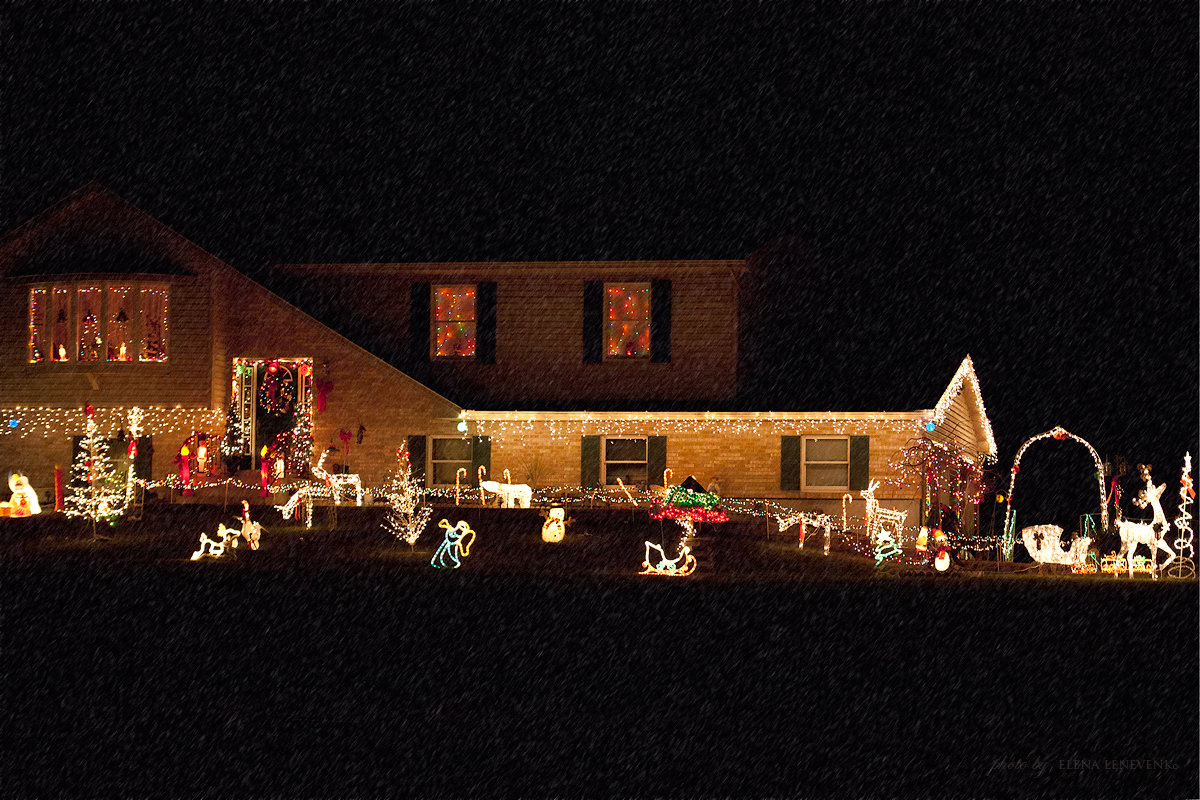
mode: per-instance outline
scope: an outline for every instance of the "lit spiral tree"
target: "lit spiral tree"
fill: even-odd
[[[1180,492],[1179,512],[1173,524],[1178,529],[1178,536],[1174,543],[1178,556],[1166,572],[1169,577],[1179,579],[1189,579],[1196,576],[1194,557],[1194,536],[1190,506],[1194,501],[1196,494],[1191,473],[1191,454],[1187,452],[1182,470]]]
[[[419,481],[413,477],[407,451],[402,448],[397,451],[398,464],[388,483],[387,494],[389,506],[383,527],[399,539],[403,539],[412,548],[424,529],[432,513],[432,507],[421,503],[424,493]]]
[[[115,518],[124,512],[129,498],[125,484],[114,463],[109,457],[107,442],[99,435],[93,407],[89,404],[84,407],[87,419],[85,435],[82,440],[80,449],[72,464],[72,494],[66,498],[65,511],[66,516],[80,516],[92,520],[93,539],[97,538],[96,527],[98,522]]]

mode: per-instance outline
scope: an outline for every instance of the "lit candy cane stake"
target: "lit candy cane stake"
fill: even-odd
[[[504,484],[512,484],[510,473],[507,468],[503,470],[504,480]]]
[[[455,505],[458,506],[460,502],[461,482],[461,478],[465,477],[467,473],[467,469],[464,467],[460,467],[456,472],[455,499]]]
[[[629,490],[624,484],[621,478],[618,475],[617,480],[619,486],[631,503],[635,506],[638,506],[636,501],[631,494]]]
[[[852,501],[854,497],[849,493],[844,493],[842,500],[842,529],[843,533],[848,532],[848,523],[847,508],[848,502]]]

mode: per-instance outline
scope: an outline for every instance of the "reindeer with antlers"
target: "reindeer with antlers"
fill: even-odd
[[[870,481],[868,488],[859,492],[866,501],[866,515],[868,523],[868,533],[871,543],[875,544],[879,536],[885,531],[890,531],[897,546],[900,544],[904,525],[908,512],[887,508],[880,506],[874,495],[875,490],[879,487],[879,480]]]
[[[1164,550],[1169,556],[1162,566],[1164,570],[1177,556],[1165,541],[1165,535],[1169,527],[1159,500],[1165,490],[1166,484],[1155,487],[1151,478],[1151,465],[1138,464],[1139,471],[1146,485],[1132,502],[1140,508],[1152,507],[1154,513],[1153,520],[1149,523],[1138,522],[1119,518],[1116,523],[1117,529],[1121,539],[1121,548],[1128,566],[1129,577],[1133,578],[1133,555],[1139,544],[1144,544],[1151,550],[1152,576],[1154,580],[1158,580],[1157,550]]]

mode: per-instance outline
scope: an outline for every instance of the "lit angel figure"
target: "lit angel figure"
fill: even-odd
[[[466,521],[460,521],[452,527],[447,519],[443,519],[437,524],[446,531],[445,537],[431,559],[431,566],[438,568],[447,568],[456,569],[461,566],[461,560],[469,555],[470,549],[476,538],[475,532],[471,529]]]

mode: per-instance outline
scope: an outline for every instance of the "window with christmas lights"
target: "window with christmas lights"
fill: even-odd
[[[850,437],[803,437],[803,488],[821,490],[846,490],[849,486],[850,464]]]
[[[33,287],[29,289],[28,362],[129,362],[134,360],[136,341],[139,360],[146,362],[167,361],[169,289],[165,286],[96,285],[80,284]]]
[[[604,485],[618,486],[618,478],[627,486],[637,486],[645,488],[648,482],[647,452],[647,437],[621,438],[605,438],[604,443],[604,457],[602,461],[603,474],[602,478]]]
[[[456,357],[473,358],[476,354],[476,285],[438,285],[433,287],[433,317],[435,332],[434,355],[438,357]]]
[[[465,468],[468,478],[465,483],[472,484],[476,479],[473,469],[473,448],[471,439],[455,438],[433,438],[431,458],[433,477],[432,483],[436,485],[455,485],[458,469]]]
[[[133,360],[133,338],[132,334],[133,316],[133,289],[127,286],[109,286],[107,293],[107,308],[106,315],[107,325],[106,336],[107,360],[111,362],[123,362]]]
[[[651,299],[651,283],[605,284],[606,326],[606,358],[638,358],[650,356]]]
[[[30,290],[29,309],[29,326],[28,359],[29,363],[41,363],[45,357],[45,340],[46,288],[35,288]]]
[[[101,333],[101,301],[102,293],[100,287],[91,286],[78,288],[76,294],[77,322],[77,352],[79,362],[92,362],[100,360],[103,341]]]
[[[141,288],[140,295],[141,343],[140,348],[140,360],[144,362],[163,362],[167,360],[168,334],[168,290],[164,288]]]

